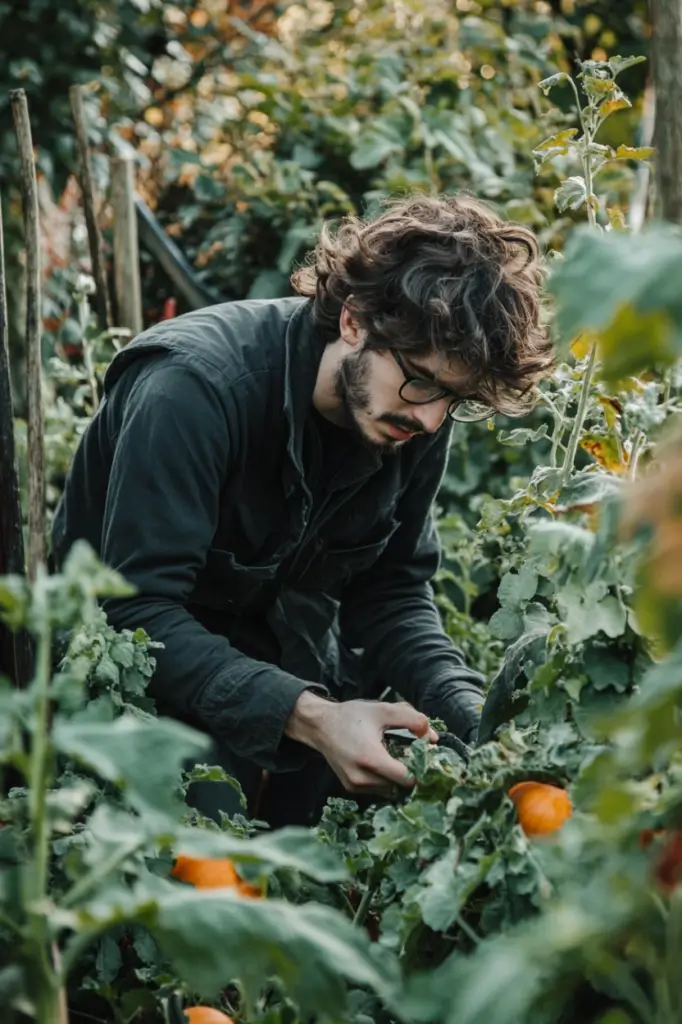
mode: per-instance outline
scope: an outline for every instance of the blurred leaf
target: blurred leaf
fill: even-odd
[[[184,981],[201,995],[210,998],[218,994],[228,982],[238,980],[253,1000],[271,976],[279,977],[304,1014],[326,1014],[333,1005],[335,1017],[340,1013],[346,1001],[346,983],[350,981],[374,991],[384,1000],[390,1002],[397,994],[397,971],[389,950],[375,953],[366,935],[339,913],[315,904],[299,907],[277,900],[247,901],[216,890],[206,892],[182,887],[162,900],[152,932],[160,947]]]
[[[557,300],[557,326],[563,339],[572,339],[585,330],[598,330],[605,377],[610,380],[634,374],[658,361],[671,361],[682,348],[682,292],[677,285],[682,273],[682,239],[672,228],[657,226],[640,232],[636,246],[627,234],[617,232],[599,233],[583,229],[575,230],[567,246],[565,259],[556,264],[549,286]]]
[[[127,713],[110,724],[72,722],[57,720],[53,732],[53,742],[57,749],[94,769],[103,779],[121,786],[129,802],[145,815],[164,814],[178,815],[182,806],[179,795],[180,767],[188,759],[200,760],[210,745],[209,737],[169,718],[143,721]]]

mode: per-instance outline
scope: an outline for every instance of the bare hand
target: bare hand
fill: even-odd
[[[305,690],[299,697],[285,729],[286,735],[306,744],[322,754],[347,790],[360,793],[367,792],[392,795],[396,785],[410,788],[414,783],[403,763],[390,756],[383,742],[384,731],[389,728],[406,728],[417,737],[427,736],[433,743],[437,742],[438,736],[429,725],[427,717],[407,703],[389,703],[373,701],[353,700],[341,703],[333,703]]]

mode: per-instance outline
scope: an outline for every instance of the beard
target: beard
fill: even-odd
[[[352,431],[356,438],[372,451],[387,454],[398,452],[401,444],[388,438],[382,441],[375,440],[367,435],[362,425],[361,414],[370,412],[372,404],[370,384],[371,366],[371,352],[364,348],[355,354],[347,356],[343,359],[337,368],[334,379],[334,393],[339,402],[339,406],[344,426]],[[405,417],[388,413],[377,417],[378,421],[385,422],[416,433],[422,433],[420,424]]]

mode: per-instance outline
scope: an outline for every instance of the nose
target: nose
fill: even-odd
[[[441,427],[446,417],[450,401],[446,398],[428,404],[417,406],[411,406],[410,412],[412,417],[420,422],[424,431],[429,434],[434,433]]]

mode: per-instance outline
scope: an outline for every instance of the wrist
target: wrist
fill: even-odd
[[[316,750],[320,749],[319,745],[325,722],[334,706],[331,702],[309,690],[303,690],[299,696],[285,725],[284,732],[287,737],[304,744]]]

